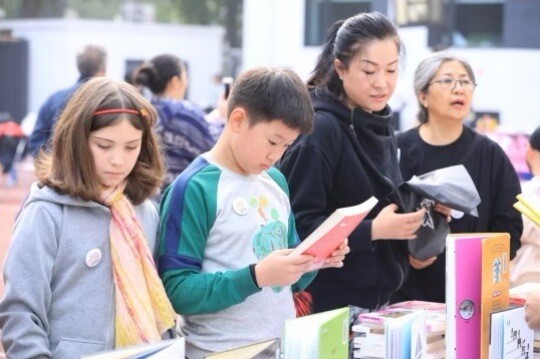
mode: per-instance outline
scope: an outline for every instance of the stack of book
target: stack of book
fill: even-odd
[[[359,324],[353,325],[353,352],[354,358],[379,358],[400,359],[413,358],[418,359],[443,358],[445,347],[444,337],[445,327],[445,304],[417,301],[409,301],[392,305],[383,310],[359,315]]]
[[[418,317],[413,321],[411,331],[411,358],[418,359],[443,359],[445,356],[445,342],[446,320],[446,304],[440,303],[421,301],[405,301],[407,302],[398,303],[391,305],[390,308],[399,308],[420,311]]]

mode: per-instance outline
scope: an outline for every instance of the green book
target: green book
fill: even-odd
[[[282,351],[285,359],[307,358],[320,359],[348,359],[349,335],[349,308],[338,309],[287,320],[285,323],[285,328],[284,335],[282,339]]]

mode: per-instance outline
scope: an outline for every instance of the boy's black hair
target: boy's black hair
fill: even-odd
[[[313,121],[314,113],[309,93],[306,86],[294,71],[283,68],[274,68],[258,67],[246,71],[239,76],[232,87],[228,102],[228,117],[235,108],[242,107],[247,111],[251,126],[261,122],[269,122],[275,120],[280,120],[290,128],[297,129],[303,134],[310,133],[313,129]]]

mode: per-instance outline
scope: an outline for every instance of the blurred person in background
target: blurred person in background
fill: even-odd
[[[153,95],[151,102],[158,112],[158,118],[157,131],[161,138],[166,158],[167,173],[163,188],[164,189],[200,154],[210,150],[214,143],[203,110],[190,101],[185,99],[186,92],[188,85],[188,79],[185,64],[177,56],[170,54],[162,54],[141,65],[136,71],[134,77],[134,82],[150,89]]]
[[[85,46],[76,58],[77,66],[80,76],[76,83],[70,87],[53,93],[40,108],[33,132],[30,136],[28,145],[30,153],[36,156],[40,150],[46,148],[51,137],[54,126],[62,111],[71,97],[80,86],[94,76],[103,76],[106,72],[107,54],[105,49],[101,46],[89,44]]]
[[[453,211],[453,217],[450,223],[451,233],[470,232],[507,232],[511,235],[510,254],[512,259],[520,245],[519,239],[522,233],[523,225],[519,212],[512,207],[516,197],[521,191],[518,177],[512,164],[502,149],[497,143],[465,126],[463,122],[469,114],[476,85],[475,76],[468,62],[449,53],[437,52],[422,60],[415,71],[414,86],[420,109],[418,116],[419,126],[398,135],[397,140],[400,151],[400,167],[404,179],[408,180],[414,175],[420,175],[437,169],[454,165],[463,164],[472,178],[481,198],[478,218]],[[392,303],[407,300],[422,300],[438,302],[445,302],[445,251],[438,256],[421,261],[409,255],[410,268],[408,277],[402,287],[392,298]]]
[[[540,227],[532,221],[526,216],[522,216],[523,220],[523,232],[521,238],[521,248],[517,251],[517,255],[511,263],[511,284],[513,286],[529,282],[540,282]],[[531,194],[540,197],[540,126],[529,136],[529,144],[526,150],[525,159],[532,175],[531,179],[523,184],[523,194],[527,195]]]

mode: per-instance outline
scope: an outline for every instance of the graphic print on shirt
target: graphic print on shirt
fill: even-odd
[[[260,261],[270,253],[276,250],[287,248],[287,226],[281,221],[279,221],[279,212],[274,208],[269,206],[268,199],[261,195],[259,198],[251,197],[249,201],[250,206],[256,209],[257,212],[262,220],[259,231],[253,236],[252,245],[254,253]],[[281,291],[282,287],[272,287],[272,290],[277,293]]]

